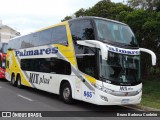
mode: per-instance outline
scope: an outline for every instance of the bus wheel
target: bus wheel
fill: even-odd
[[[21,82],[21,77],[19,76],[17,76],[17,87],[20,88],[22,87]]]
[[[14,87],[16,84],[15,80],[15,76],[13,75],[12,74],[11,83]]]
[[[70,84],[67,82],[63,84],[60,95],[61,95],[62,100],[66,103],[69,104],[73,103],[72,94],[72,92]]]

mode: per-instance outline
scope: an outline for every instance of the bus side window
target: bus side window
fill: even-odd
[[[51,45],[52,44],[58,44],[67,45],[68,43],[67,35],[66,31],[66,27],[64,26],[57,26],[59,27],[54,27],[52,33]]]
[[[81,51],[79,50],[76,55],[77,62],[78,68],[80,71],[84,73],[93,77],[97,78],[98,69],[97,68],[97,63],[96,65],[97,61],[97,57],[96,50],[95,48],[84,47],[80,49],[82,50]]]
[[[50,62],[50,72],[53,73],[57,74],[70,75],[71,73],[71,67],[70,63],[64,60],[53,58],[52,59]]]
[[[71,66],[69,62],[59,59],[55,58],[35,58],[31,59],[21,59],[21,69],[25,71],[32,71],[37,72],[48,73],[57,74],[70,75],[71,73]]]
[[[39,45],[39,33],[37,31],[35,34],[34,32],[30,38],[31,39],[30,42],[31,46],[35,47]]]
[[[52,29],[48,29],[40,32],[39,41],[39,46],[44,45],[50,44],[51,39],[52,35]]]
[[[30,42],[29,36],[28,35],[24,37],[25,48],[27,48],[31,47]]]
[[[94,40],[95,38],[94,31],[91,20],[86,20],[88,19],[84,20],[73,21],[69,23],[70,25],[70,27],[72,38],[74,45],[76,57],[77,61],[78,69],[82,72],[93,77],[97,77],[97,64],[95,64],[96,62],[96,49],[83,46],[77,45],[76,42],[78,40]]]
[[[72,37],[72,38],[74,41],[79,40],[94,40],[95,39],[94,32],[91,21],[89,20],[79,20],[81,21],[76,21],[70,22],[70,26]]]

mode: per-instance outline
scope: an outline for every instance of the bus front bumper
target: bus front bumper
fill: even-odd
[[[95,93],[95,99],[96,97],[95,102],[95,104],[100,105],[123,105],[136,104],[140,103],[142,94],[142,92],[139,93],[139,94],[132,96],[118,96],[112,95],[108,93],[102,92],[104,91],[97,90]]]

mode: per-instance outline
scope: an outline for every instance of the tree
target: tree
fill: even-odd
[[[128,5],[135,9],[136,8],[140,8],[145,9],[147,7],[147,3],[146,0],[128,0]]]
[[[132,12],[121,12],[118,16],[117,14],[117,19],[126,23],[131,27],[135,34],[138,41],[140,47],[147,48],[152,50],[156,53],[157,57],[157,63],[156,67],[151,67],[151,64],[150,59],[145,59],[147,54],[142,54],[142,58],[140,59],[144,62],[141,62],[142,66],[142,72],[144,76],[154,74],[152,73],[159,75],[160,67],[160,28],[160,12],[142,10],[142,9],[140,10],[135,10]],[[148,57],[149,58],[149,54]]]
[[[62,22],[73,18],[71,16],[67,16],[62,20],[60,21]]]
[[[114,3],[109,0],[104,0],[100,1],[93,6],[93,7],[86,9],[86,10],[82,8],[74,13],[74,14],[76,17],[83,16],[96,16],[105,18],[116,19],[116,15],[123,11],[130,11],[134,10],[130,7],[121,3]],[[65,20],[69,20],[67,19],[72,17],[70,16],[68,16],[64,18],[63,21]]]
[[[86,13],[85,9],[82,8],[76,12],[75,13],[76,17],[85,16],[85,11]]]
[[[159,11],[160,9],[160,0],[128,0],[128,5],[133,8],[136,9],[153,10],[155,10]]]
[[[154,73],[155,74],[160,76],[160,12],[158,12],[160,9],[160,0],[128,0],[128,5],[125,5],[121,3],[114,3],[109,0],[103,0],[101,1],[100,1],[92,7],[87,9],[86,10],[82,8],[74,13],[75,17],[84,16],[95,16],[112,19],[120,21],[125,23],[129,25],[134,32],[137,39],[140,47],[147,48],[152,50],[156,53],[157,57],[157,63],[156,67],[151,67],[151,60],[147,59],[146,58],[147,55],[149,59],[151,57],[150,56],[146,54],[142,54],[141,61],[144,61],[142,62],[141,63],[143,76],[150,75]],[[68,16],[64,18],[65,20],[70,19],[71,19],[71,16]]]

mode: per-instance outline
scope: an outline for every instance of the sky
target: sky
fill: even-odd
[[[77,11],[82,8],[86,9],[95,5],[99,0],[0,0],[0,20],[2,20],[2,24],[5,25],[7,25],[11,27],[21,33],[21,35],[27,34],[35,31],[44,27],[45,27],[61,22],[62,18],[63,20],[66,15],[70,16]],[[110,0],[113,2],[123,2],[123,0]]]

